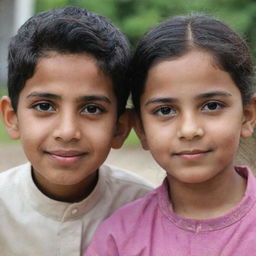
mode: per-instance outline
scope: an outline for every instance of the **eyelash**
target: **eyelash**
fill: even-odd
[[[52,106],[54,105],[48,102],[39,102],[37,103],[32,105],[32,108],[40,112],[54,112],[56,109]],[[49,111],[49,109],[47,110],[43,110],[39,108],[43,106],[43,105],[47,105],[47,106],[52,108],[53,109]]]
[[[178,111],[174,108],[170,106],[161,106],[159,107],[153,111],[153,114],[162,117],[167,117],[172,116],[172,117],[176,115]],[[215,112],[222,109],[226,107],[227,106],[223,103],[216,101],[211,101],[204,103],[201,109],[204,112]],[[210,104],[213,104],[217,107],[214,109],[209,109]],[[163,114],[162,110],[168,111],[168,113]],[[208,105],[208,109],[204,110],[205,106],[206,108]]]
[[[161,117],[168,116],[174,116],[177,112],[175,109],[169,106],[161,106],[159,107],[153,111],[153,114]],[[167,111],[165,110],[169,111],[167,115],[166,112],[164,115],[163,112],[160,111]],[[173,111],[176,113],[173,114],[169,114]]]
[[[102,107],[99,106],[95,104],[87,104],[87,105],[83,107],[81,112],[83,113],[84,112],[87,114],[94,115],[98,115],[106,112],[106,110]],[[88,110],[89,107],[93,107],[94,111],[96,108],[96,113],[91,113],[87,111],[85,111],[83,111],[87,109]]]
[[[82,107],[80,111],[82,114],[97,115],[107,112],[106,111],[103,107],[101,107],[95,104],[90,103]],[[48,102],[39,102],[37,103],[32,105],[31,108],[32,108],[39,112],[46,113],[52,112],[56,111],[56,109],[53,105],[52,103]],[[49,108],[45,109],[42,109],[43,106],[47,106]],[[89,111],[94,110],[91,112]],[[91,110],[88,109],[91,108]]]
[[[212,110],[209,109],[204,112],[215,112],[222,109],[226,107],[226,105],[224,103],[216,101],[210,101],[208,102],[207,102],[203,105],[201,109],[203,110],[203,108],[207,106],[209,107],[210,104],[214,104],[218,107],[216,109]]]

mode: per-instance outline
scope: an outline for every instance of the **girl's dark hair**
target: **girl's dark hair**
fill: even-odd
[[[219,68],[229,73],[234,82],[240,90],[242,97],[243,105],[249,102],[253,93],[253,81],[254,75],[252,59],[246,42],[230,28],[222,22],[209,16],[202,14],[193,15],[179,16],[167,20],[157,26],[144,35],[138,44],[131,62],[129,74],[132,93],[133,104],[138,113],[140,110],[140,98],[143,92],[148,72],[153,65],[162,60],[170,58],[177,58],[182,56],[188,52],[194,49],[204,50],[212,54]]]
[[[94,57],[97,61],[99,67],[112,81],[115,94],[117,98],[119,116],[125,109],[126,103],[129,93],[129,88],[127,83],[125,83],[125,77],[130,59],[130,51],[128,42],[126,38],[107,18],[77,7],[67,7],[54,9],[36,14],[25,23],[19,30],[16,36],[13,37],[9,45],[8,64],[8,90],[12,105],[16,112],[20,93],[24,87],[27,80],[33,76],[37,64],[40,58],[45,57],[50,51],[54,51],[65,54],[88,54]]]

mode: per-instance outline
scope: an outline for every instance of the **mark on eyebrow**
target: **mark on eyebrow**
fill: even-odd
[[[61,97],[55,94],[50,93],[38,92],[33,92],[26,96],[26,98],[38,97],[43,98],[57,99],[60,99]]]
[[[101,101],[111,104],[111,100],[107,97],[102,95],[85,95],[87,96],[83,96],[79,97],[77,101],[86,101],[84,102],[89,101]]]
[[[164,97],[160,97],[158,98],[153,98],[149,100],[145,103],[145,107],[146,106],[150,104],[159,103],[174,103],[178,101],[178,100],[174,98]]]

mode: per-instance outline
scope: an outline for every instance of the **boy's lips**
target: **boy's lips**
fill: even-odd
[[[79,160],[83,157],[87,155],[89,153],[87,152],[80,151],[74,150],[55,150],[53,151],[45,151],[46,154],[50,155],[53,159],[62,164],[70,164],[74,163]]]

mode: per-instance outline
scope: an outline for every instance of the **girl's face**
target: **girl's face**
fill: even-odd
[[[250,105],[243,108],[241,94],[228,73],[218,68],[211,54],[201,51],[192,51],[180,58],[161,61],[150,69],[148,75],[145,86],[145,90],[141,98],[141,115],[142,125],[139,120],[137,126],[144,149],[149,149],[159,165],[167,171],[168,177],[182,183],[202,183],[208,181],[218,175],[233,171],[233,160],[238,149],[240,137],[251,137],[253,129],[253,121],[255,109]]]

